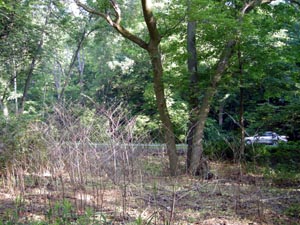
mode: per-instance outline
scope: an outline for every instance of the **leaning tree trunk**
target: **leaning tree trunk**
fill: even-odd
[[[79,53],[82,47],[84,41],[87,37],[92,31],[88,32],[87,31],[88,22],[84,27],[76,46],[75,52],[74,52],[72,57],[67,71],[65,74],[65,80],[60,92],[58,95],[58,101],[60,101],[62,102],[64,97],[65,91],[71,79],[72,71]]]
[[[211,85],[207,88],[203,99],[201,105],[197,119],[198,121],[196,125],[192,145],[192,151],[189,170],[190,174],[197,174],[197,173],[205,175],[205,171],[201,171],[203,160],[202,156],[203,150],[203,141],[202,143],[203,137],[205,124],[210,108],[212,100],[216,90],[217,84],[228,67],[229,61],[234,51],[233,51],[237,41],[232,40],[227,43],[223,52],[217,65],[216,71],[212,78]]]
[[[167,108],[165,95],[164,90],[164,86],[162,78],[163,76],[163,69],[161,60],[161,56],[158,45],[156,45],[149,48],[148,52],[150,56],[153,70],[153,74],[154,92],[155,92],[157,108],[159,113],[160,119],[162,123],[163,127],[164,137],[166,143],[169,160],[170,171],[171,175],[176,175],[178,159],[176,148],[174,130],[173,132],[173,127]]]
[[[29,89],[33,74],[36,64],[36,62],[38,58],[42,48],[43,44],[43,37],[42,37],[38,45],[37,52],[33,57],[31,62],[29,70],[27,74],[27,79],[26,77],[25,85],[23,90],[23,94],[21,100],[21,107],[19,112],[21,115],[24,111],[25,105],[27,98]]]
[[[48,9],[44,24],[41,32],[41,36],[39,41],[37,47],[36,51],[32,58],[31,62],[25,83],[21,100],[21,107],[19,112],[17,113],[21,114],[24,112],[25,104],[27,99],[28,93],[32,79],[36,64],[39,58],[43,47],[44,41],[44,37],[46,33],[46,28],[48,24],[49,20],[49,18],[51,15],[51,7],[52,1],[50,1],[48,5]]]
[[[201,173],[203,174],[200,170],[201,170],[203,159],[202,160],[203,146],[202,141],[204,132],[205,122],[208,116],[212,100],[216,90],[217,84],[228,67],[229,61],[233,54],[236,44],[236,40],[231,40],[227,42],[227,43],[224,49],[219,61],[218,60],[216,71],[213,76],[210,86],[206,90],[197,118],[197,123],[193,131],[192,143],[188,153],[188,159],[187,161],[188,165],[188,169],[191,174]],[[275,0],[259,0],[257,1],[252,1],[248,2],[241,8],[239,20],[241,22],[244,15],[249,12],[253,10],[256,6],[264,4],[268,4]],[[244,132],[242,131],[242,137]],[[243,151],[243,149],[240,150]]]
[[[206,163],[203,159],[203,135],[205,126],[205,122],[208,116],[212,99],[216,90],[216,86],[222,75],[225,71],[228,65],[229,60],[233,53],[233,49],[235,45],[235,41],[229,41],[226,46],[223,52],[217,65],[216,71],[212,80],[211,85],[207,89],[204,97],[201,103],[201,105],[199,108],[199,102],[198,98],[199,92],[199,76],[197,68],[198,60],[197,62],[196,39],[196,21],[188,21],[187,34],[188,67],[188,70],[190,74],[190,90],[189,99],[190,113],[189,118],[187,142],[188,144],[187,159],[186,163],[188,172],[194,175],[202,175],[206,176],[207,171],[208,172]]]
[[[85,57],[84,52],[82,49],[82,53],[78,52],[78,58],[77,56],[78,62],[78,66],[79,78],[80,94],[80,100],[81,104],[84,104],[84,100],[82,95],[84,91],[84,73],[85,61]]]

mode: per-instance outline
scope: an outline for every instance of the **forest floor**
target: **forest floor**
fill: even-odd
[[[108,177],[102,177],[93,183],[88,183],[84,186],[74,186],[68,177],[63,182],[63,175],[56,178],[44,175],[38,182],[31,175],[18,181],[21,188],[16,189],[16,185],[3,180],[0,191],[0,214],[3,224],[7,221],[13,221],[17,224],[33,224],[29,221],[48,221],[49,224],[179,224],[231,225],[256,224],[300,224],[300,184],[288,184],[284,182],[275,185],[272,180],[259,173],[250,172],[236,164],[221,162],[211,162],[211,170],[215,175],[214,179],[207,180],[196,178],[185,174],[175,177],[166,176],[166,159],[162,160],[161,156],[145,156],[141,161],[144,167],[139,173],[135,173],[134,177],[129,181],[129,176],[120,177],[119,183],[115,183]],[[186,158],[181,157],[182,167]]]

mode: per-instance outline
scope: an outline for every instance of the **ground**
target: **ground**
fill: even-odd
[[[196,177],[192,177],[184,173],[176,177],[167,176],[166,162],[163,155],[147,155],[139,160],[141,170],[133,172],[127,171],[122,174],[116,179],[112,179],[107,173],[94,179],[91,177],[85,181],[84,185],[77,185],[67,172],[56,177],[50,173],[38,174],[24,173],[22,179],[17,177],[6,180],[3,175],[0,197],[0,212],[3,223],[10,221],[21,224],[28,224],[34,221],[46,221],[51,224],[163,224],[243,225],[266,224],[300,224],[300,189],[299,184],[277,186],[268,178],[259,173],[249,172],[245,166],[226,162],[210,162],[211,170],[214,174],[214,179],[206,180]],[[182,155],[182,167],[184,164],[184,159]]]

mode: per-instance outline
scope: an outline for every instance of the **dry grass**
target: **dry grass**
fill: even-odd
[[[22,151],[7,152],[7,156],[14,153],[6,165],[6,171],[2,172],[0,190],[0,224],[28,224],[34,221],[44,221],[48,224],[162,224],[240,224],[300,224],[300,220],[297,212],[300,199],[300,187],[276,188],[258,172],[248,173],[242,165],[220,162],[210,162],[211,170],[216,176],[210,180],[205,180],[185,174],[185,155],[180,156],[180,165],[181,175],[174,177],[168,176],[168,167],[167,158],[164,151],[151,151],[130,143],[145,143],[146,137],[137,137],[133,135],[134,119],[128,120],[125,112],[116,107],[108,110],[100,109],[97,115],[80,116],[76,117],[76,112],[58,107],[46,123],[33,123],[28,126],[23,141],[20,145]],[[288,215],[287,212],[291,205],[296,205]]]
[[[300,202],[300,191],[296,189],[281,189],[270,186],[261,176],[248,175],[244,170],[244,174],[240,174],[240,170],[237,165],[225,163],[211,163],[212,170],[218,177],[211,180],[203,180],[183,174],[177,177],[166,176],[165,156],[155,156],[143,154],[137,166],[140,170],[134,172],[134,179],[116,184],[107,175],[92,183],[92,177],[84,186],[78,187],[73,185],[68,173],[63,174],[63,181],[54,179],[51,174],[41,175],[39,184],[34,184],[37,175],[25,174],[25,191],[21,193],[6,189],[2,186],[0,197],[2,218],[10,211],[17,211],[19,220],[24,222],[32,220],[47,220],[47,212],[59,202],[66,200],[73,205],[74,220],[89,208],[96,214],[103,214],[111,224],[137,224],[137,218],[141,218],[146,222],[151,220],[151,224],[240,224],[299,224],[299,218],[286,216],[285,211],[290,204]],[[185,161],[184,156],[180,160]]]

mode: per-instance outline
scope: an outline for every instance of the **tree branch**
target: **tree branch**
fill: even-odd
[[[121,11],[117,3],[113,0],[110,1],[110,2],[116,14],[116,18],[114,22],[117,24],[120,24],[121,20]]]
[[[149,32],[150,38],[151,40],[157,42],[155,43],[159,43],[161,39],[161,37],[158,31],[156,24],[156,20],[154,16],[152,11],[151,0],[142,0],[142,4],[144,19],[146,23]]]
[[[116,29],[123,37],[131,41],[136,44],[142,48],[147,50],[148,46],[148,44],[143,40],[129,31],[120,24],[121,20],[121,11],[116,1],[112,0],[110,2],[110,3],[114,10],[116,14],[116,19],[114,20],[113,21],[109,14],[107,14],[100,12],[85,4],[84,4],[78,0],[74,0],[75,3],[80,7],[86,11],[90,13],[101,17],[105,19],[109,25]]]
[[[92,14],[97,15],[105,19],[108,23],[112,25],[112,21],[109,15],[106,14],[98,11],[92,8],[85,4],[84,4],[78,0],[74,0],[74,1],[77,5],[78,6],[85,10],[86,11]]]
[[[257,6],[260,5],[265,4],[269,4],[274,1],[276,0],[253,0],[248,2],[244,5],[244,6],[242,10],[241,9],[242,14],[244,14],[248,13]]]

